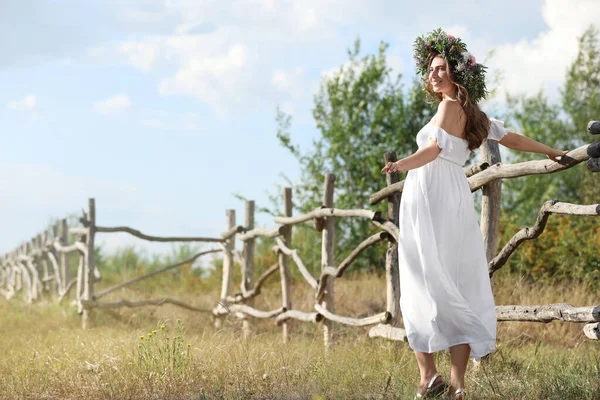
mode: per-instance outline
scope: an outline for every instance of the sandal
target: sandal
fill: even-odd
[[[435,385],[434,384],[437,378],[441,378],[439,373],[435,373],[427,385],[425,394],[423,395],[417,392],[414,399],[427,398],[434,398],[440,396],[445,393],[449,386],[441,379],[439,383]]]
[[[454,399],[460,400],[464,400],[466,397],[466,390],[463,388],[458,388],[454,393]]]

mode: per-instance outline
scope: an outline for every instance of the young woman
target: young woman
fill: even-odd
[[[485,67],[477,63],[462,41],[438,29],[415,41],[414,54],[418,70],[422,75],[427,97],[438,103],[437,112],[430,122],[419,131],[416,138],[419,149],[414,154],[394,163],[389,163],[381,170],[386,173],[408,171],[400,207],[399,234],[399,257],[401,296],[401,309],[409,344],[414,351],[420,371],[421,381],[415,398],[441,394],[447,391],[456,399],[465,399],[464,376],[469,356],[478,359],[494,351],[496,339],[496,320],[495,305],[488,273],[483,241],[468,182],[463,167],[471,151],[479,147],[485,139],[494,140],[512,149],[543,154],[556,162],[567,152],[551,148],[526,137],[507,131],[503,126],[503,122],[488,118],[476,105],[487,94],[484,81]],[[437,372],[432,353],[447,349],[451,356],[451,374],[449,387]]]

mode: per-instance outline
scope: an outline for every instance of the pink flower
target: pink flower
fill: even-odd
[[[476,64],[476,60],[474,56],[471,54],[469,54],[470,63],[470,67],[472,67]]]
[[[455,39],[456,38],[452,35],[448,35],[448,38],[450,42],[453,42]]]

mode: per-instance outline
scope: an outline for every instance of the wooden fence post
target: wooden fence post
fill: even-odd
[[[499,230],[499,224],[501,213],[501,180],[495,180],[482,187],[482,206],[480,227],[483,236],[487,260],[489,262],[496,254],[497,247],[499,238],[498,234]],[[501,162],[501,158],[497,141],[485,140],[480,148],[482,155],[482,161],[493,165]]]
[[[63,293],[68,283],[69,279],[69,257],[67,253],[61,251],[60,256],[60,269],[62,288]],[[60,237],[60,244],[63,246],[69,246],[69,240],[67,219],[62,219],[60,222],[60,227],[59,231]]]
[[[20,248],[18,248],[12,252],[12,256],[13,268],[15,272],[14,274],[15,284],[14,284],[16,293],[22,289],[23,283],[22,272],[20,266],[17,259],[19,254],[20,254]]]
[[[22,267],[23,265],[24,272],[28,275],[30,284],[29,285],[29,290],[31,302],[32,301],[37,299],[37,281],[35,278],[34,269],[35,267],[32,262],[28,261],[21,261]],[[23,249],[22,253],[24,256],[31,257],[32,253],[32,242],[25,242],[23,245]]]
[[[222,304],[226,305],[226,299],[231,293],[232,286],[233,266],[234,262],[233,257],[235,246],[236,235],[235,234],[225,242],[229,251],[224,252],[222,278],[222,284],[220,300]],[[227,224],[227,228],[225,231],[232,229],[236,224],[236,214],[234,209],[226,210]],[[215,328],[220,329],[222,326],[222,317],[218,316],[215,320]]]
[[[35,250],[37,250],[37,240],[38,236],[31,239],[31,241],[26,243],[26,255],[31,258],[24,262],[31,274],[32,288],[32,295],[33,300],[37,300],[40,295],[41,295],[43,288],[42,280],[40,278],[40,270],[38,262],[39,260],[35,255]]]
[[[95,267],[94,260],[94,244],[96,224],[95,217],[95,198],[89,198],[88,221],[88,233],[86,243],[87,250],[85,256],[83,281],[84,285],[83,290],[84,291],[83,300],[92,301],[94,294],[93,286],[94,280],[94,271]],[[82,324],[82,329],[88,329],[91,325],[91,307],[87,306],[83,307]]]
[[[53,246],[49,246],[46,253],[46,261],[50,261],[52,267],[52,271],[54,278],[54,286],[59,297],[59,300],[63,293],[64,287],[60,271],[60,265],[58,261],[59,259],[57,252]],[[58,222],[52,225],[52,240],[49,242],[53,243],[59,236],[59,224]]]
[[[396,327],[400,327],[400,291],[399,270],[398,247],[398,243],[389,239],[387,248],[385,270],[386,268],[386,309],[391,315],[390,325]],[[388,198],[388,219],[393,222],[395,226],[399,226],[399,214],[401,195],[400,193],[395,193]],[[386,173],[386,179],[387,187],[399,181],[399,173]],[[386,152],[384,155],[384,165],[388,163],[397,161],[395,152]]]
[[[45,255],[46,255],[46,250],[45,245],[47,241],[48,235],[47,230],[38,235],[37,240],[37,247],[40,252],[38,259],[39,263],[42,268],[43,276],[42,280],[43,286],[45,291],[49,291],[52,286],[56,284],[56,280],[52,285],[49,281],[50,277],[48,265]]]
[[[254,268],[253,264],[254,258],[254,249],[255,239],[252,238],[244,241],[243,252],[244,261],[242,265],[242,285],[243,289],[242,292],[246,292],[253,289],[253,274]],[[254,229],[254,221],[255,203],[253,200],[245,201],[245,221],[244,226],[247,231]],[[244,338],[248,338],[250,334],[250,323],[247,318],[243,320],[242,327]],[[248,299],[246,303],[248,306],[253,307],[254,303],[254,299]]]
[[[321,266],[323,271],[327,267],[334,267],[334,239],[335,235],[334,226],[334,217],[326,217],[322,234],[322,261]],[[336,177],[334,174],[325,174],[324,183],[323,206],[327,208],[333,208],[334,189],[334,185]],[[333,279],[328,279],[323,300],[321,304],[324,308],[334,314],[334,292]],[[333,323],[329,320],[325,319],[324,324],[324,345],[327,350],[331,345],[333,329]]]
[[[282,305],[287,311],[292,309],[290,286],[290,280],[289,257],[280,251],[278,254],[278,260],[280,271],[282,290]],[[293,212],[292,207],[292,188],[284,188],[284,197],[285,217],[291,217]],[[286,246],[291,249],[292,247],[292,225],[288,225],[284,227],[283,235],[283,239]],[[282,325],[283,344],[287,343],[291,327],[291,320],[287,320]]]

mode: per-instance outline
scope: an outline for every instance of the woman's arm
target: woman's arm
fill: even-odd
[[[430,139],[429,145],[418,150],[414,153],[394,163],[390,162],[381,171],[387,173],[407,171],[418,168],[434,160],[440,154],[441,150],[437,145],[436,141]]]
[[[558,150],[545,145],[525,136],[510,132],[509,132],[497,142],[509,148],[520,151],[534,153],[545,154],[550,160],[557,161],[569,151]]]

